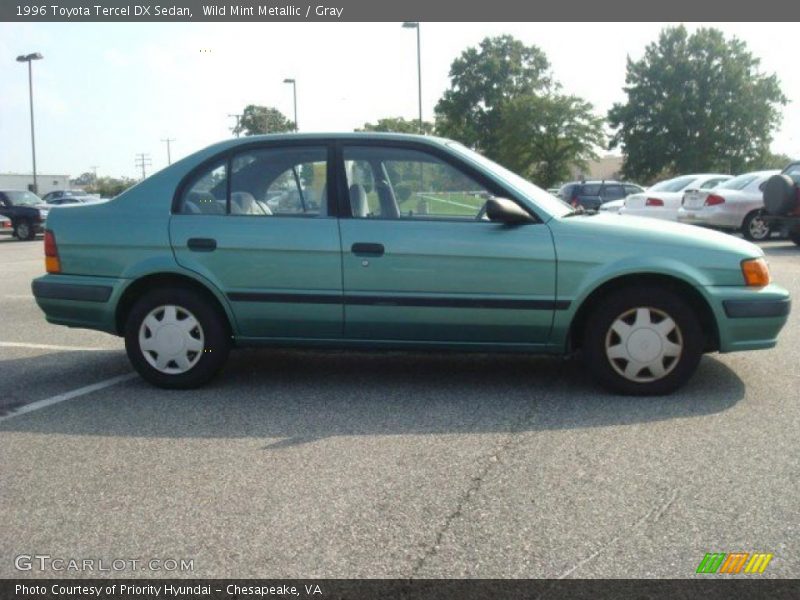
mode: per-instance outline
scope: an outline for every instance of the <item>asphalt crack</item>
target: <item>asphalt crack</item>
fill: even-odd
[[[485,458],[482,466],[476,475],[470,479],[470,483],[458,499],[454,508],[445,518],[442,524],[437,530],[433,543],[428,546],[423,554],[415,560],[411,570],[410,578],[415,579],[431,558],[436,556],[443,540],[454,521],[462,516],[465,508],[472,499],[479,493],[484,482],[489,474],[502,463],[501,456],[520,445],[523,441],[520,435],[525,427],[535,418],[541,398],[532,399],[530,409],[513,424],[504,441],[499,445]],[[560,368],[555,370],[552,383],[558,382]]]

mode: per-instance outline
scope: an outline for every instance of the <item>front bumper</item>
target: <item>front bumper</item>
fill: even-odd
[[[720,352],[729,352],[770,348],[776,346],[778,334],[786,323],[791,309],[791,303],[788,291],[776,285],[772,284],[763,288],[756,289],[747,287],[711,286],[704,288],[710,299],[715,315],[718,327]]]
[[[116,308],[119,298],[130,280],[102,277],[48,274],[32,281],[32,291],[38,306],[44,311],[47,322],[73,327],[99,330],[118,335],[116,323]]]

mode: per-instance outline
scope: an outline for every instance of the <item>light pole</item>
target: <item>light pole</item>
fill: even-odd
[[[404,22],[402,26],[403,28],[412,29],[416,29],[417,39],[418,84],[418,97],[419,119],[419,130],[420,134],[424,134],[423,126],[422,103],[421,76],[421,50],[420,27],[420,22]]]
[[[43,55],[37,52],[25,55],[20,55],[15,59],[19,62],[28,62],[29,81],[30,115],[32,152],[33,172],[33,192],[38,193],[35,144],[34,116],[33,99],[32,72],[32,61],[43,59]]]
[[[165,139],[161,139],[161,141],[166,143],[167,152],[168,160],[168,165],[171,165],[171,142],[176,141],[175,138],[167,138]]]
[[[297,117],[297,101],[296,80],[292,78],[287,78],[282,82],[293,86],[293,94],[294,116],[294,126],[295,132],[299,132]]]

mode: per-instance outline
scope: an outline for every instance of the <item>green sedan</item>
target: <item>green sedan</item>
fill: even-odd
[[[330,135],[289,134],[229,140],[206,148],[156,174],[107,203],[62,208],[49,214],[45,242],[47,275],[33,281],[33,294],[49,322],[123,335],[130,361],[145,380],[164,388],[191,388],[208,382],[223,366],[232,347],[257,345],[543,353],[562,355],[579,351],[599,383],[620,394],[669,394],[690,379],[703,353],[771,348],[789,315],[789,293],[772,283],[762,250],[748,242],[701,228],[632,217],[581,213],[522,178],[453,141],[429,137],[370,133]]]

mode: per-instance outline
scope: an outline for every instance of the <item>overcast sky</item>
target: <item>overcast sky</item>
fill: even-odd
[[[296,77],[298,89],[298,120],[301,131],[348,131],[384,116],[417,116],[416,32],[401,28],[401,23],[315,23],[281,24],[168,23],[162,24],[54,23],[38,24],[0,23],[0,172],[31,172],[27,68],[15,61],[16,55],[39,51],[46,58],[33,64],[38,172],[76,176],[97,164],[99,175],[136,176],[135,153],[149,152],[153,164],[149,172],[166,167],[166,148],[160,138],[177,138],[171,147],[174,160],[229,136],[234,119],[226,117],[250,103],[272,105],[292,118],[292,87],[281,82],[287,77]],[[449,65],[462,50],[486,37],[508,33],[545,51],[563,88],[590,101],[603,116],[615,101],[622,101],[626,55],[637,60],[665,24],[542,23],[422,23],[423,112],[426,119],[432,118],[434,105],[448,85]],[[777,73],[789,102],[772,149],[800,159],[800,79],[796,75],[797,56],[776,40],[796,38],[796,24],[711,24],[746,41],[751,51],[762,60],[762,71]]]

